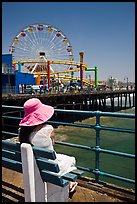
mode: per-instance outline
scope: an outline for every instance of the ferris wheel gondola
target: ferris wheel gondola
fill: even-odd
[[[24,68],[27,72],[38,71],[45,71],[47,68],[47,61],[72,61],[74,60],[73,55],[72,47],[69,40],[68,39],[64,33],[59,29],[51,25],[47,24],[33,24],[21,30],[15,37],[10,47],[10,53],[12,53],[14,63],[15,62],[25,62],[24,64]],[[53,63],[51,66],[51,70],[54,71],[58,71],[58,70],[62,71],[68,69],[69,65],[59,64]]]

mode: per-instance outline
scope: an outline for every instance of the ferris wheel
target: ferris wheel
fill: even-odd
[[[42,71],[46,70],[46,62],[49,61],[54,61],[54,62],[51,66],[52,71],[58,71],[58,70],[62,71],[67,69],[70,67],[69,65],[59,64],[55,62],[62,61],[74,61],[72,47],[68,39],[64,33],[59,29],[51,25],[47,24],[33,24],[21,30],[15,37],[10,47],[10,53],[12,54],[13,60],[14,61],[21,62],[25,62],[23,63],[24,69],[26,69],[29,73],[33,70],[38,71]]]

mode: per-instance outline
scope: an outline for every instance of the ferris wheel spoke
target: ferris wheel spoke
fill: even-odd
[[[29,56],[31,51],[29,48],[25,48],[20,47],[16,48],[19,50],[17,51],[23,55],[24,53]]]
[[[27,34],[27,36],[23,38],[23,36],[21,40],[25,45],[23,46],[28,46],[29,47],[33,46],[33,45],[28,36]]]
[[[67,54],[66,53],[64,49],[53,49],[51,52],[54,54],[58,54],[59,53],[61,55],[65,55],[65,53],[67,57],[69,55]]]
[[[16,56],[17,60],[19,58],[20,59],[24,59],[22,58],[26,59],[27,53],[25,52],[18,52],[18,54]]]
[[[53,46],[49,48],[52,49],[57,49],[61,47],[64,47],[65,52],[67,50],[66,46],[63,45],[61,41],[58,42],[56,42],[52,45]]]
[[[27,37],[28,35],[28,40],[31,42],[33,47],[36,47],[37,46],[34,36],[32,34],[28,33]]]
[[[48,34],[46,30],[44,30],[42,38],[42,43],[46,50],[50,49],[49,48],[49,44],[48,46],[49,42],[48,44],[49,40],[48,41],[49,37]]]
[[[58,36],[57,38],[55,34],[54,36],[54,38],[50,43],[50,47],[52,47],[52,45],[53,45],[57,42],[59,42]]]
[[[42,36],[42,35],[44,31],[38,31],[40,32],[39,35],[40,45],[43,50]],[[45,40],[46,42],[46,39]]]
[[[52,37],[52,38],[49,43],[49,49],[51,47],[53,42],[55,39],[55,33]]]
[[[29,54],[29,53],[33,47],[33,45],[28,42],[30,41],[26,41],[26,39],[23,40],[25,41],[20,42],[20,46],[19,44],[20,47],[16,47],[19,49],[23,49],[21,50],[27,52],[28,50],[28,56]],[[35,50],[35,49],[34,48],[34,50]]]
[[[46,32],[48,33],[47,43],[48,41],[48,46],[49,46],[51,42],[53,37],[54,37],[54,31],[53,29],[51,33]]]
[[[50,45],[54,37],[54,32],[53,29],[51,33],[48,33],[47,31],[47,37],[48,35],[47,40],[47,45],[49,49],[50,47]]]
[[[26,38],[25,36],[25,40],[29,40],[27,41],[29,42],[31,46],[35,47],[35,44],[36,46],[34,39],[33,41],[32,35],[31,37],[28,31]]]
[[[63,47],[62,45],[61,47],[61,44],[59,42],[55,44],[51,47],[49,48],[53,50]],[[67,48],[65,47],[64,46],[64,51],[67,52]]]
[[[49,39],[47,39],[49,43],[53,40],[53,38],[55,35],[56,29],[52,27],[51,32],[49,33],[47,28],[48,38]]]
[[[34,37],[36,44],[37,46],[38,44],[38,40],[35,32],[33,32]]]
[[[36,34],[35,32],[37,40],[38,51],[40,47],[40,40],[39,35],[39,31],[36,30]]]

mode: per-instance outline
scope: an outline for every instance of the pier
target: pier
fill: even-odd
[[[48,105],[48,104],[56,108],[64,109],[79,110],[96,110],[107,111],[108,109],[108,105],[107,100],[109,100],[109,111],[113,111],[112,112],[124,109],[129,108],[135,107],[135,89],[133,90],[125,90],[105,91],[94,91],[86,92],[74,93],[70,93],[46,94],[42,94],[38,93],[33,95],[27,94],[10,94],[2,95],[2,103],[3,105],[22,106],[26,100],[33,97],[37,97],[44,103]],[[116,99],[117,103],[115,101]]]

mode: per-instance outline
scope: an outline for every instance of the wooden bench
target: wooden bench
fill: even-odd
[[[54,151],[50,151],[43,148],[36,147],[26,143],[21,144],[5,140],[2,140],[2,166],[9,169],[22,173],[23,173],[24,190],[25,198],[25,202],[63,202],[68,201],[69,195],[69,181],[74,181],[78,178],[83,175],[83,171],[77,169],[63,175],[62,176],[58,175],[59,169],[58,164],[54,162],[56,155]]]

